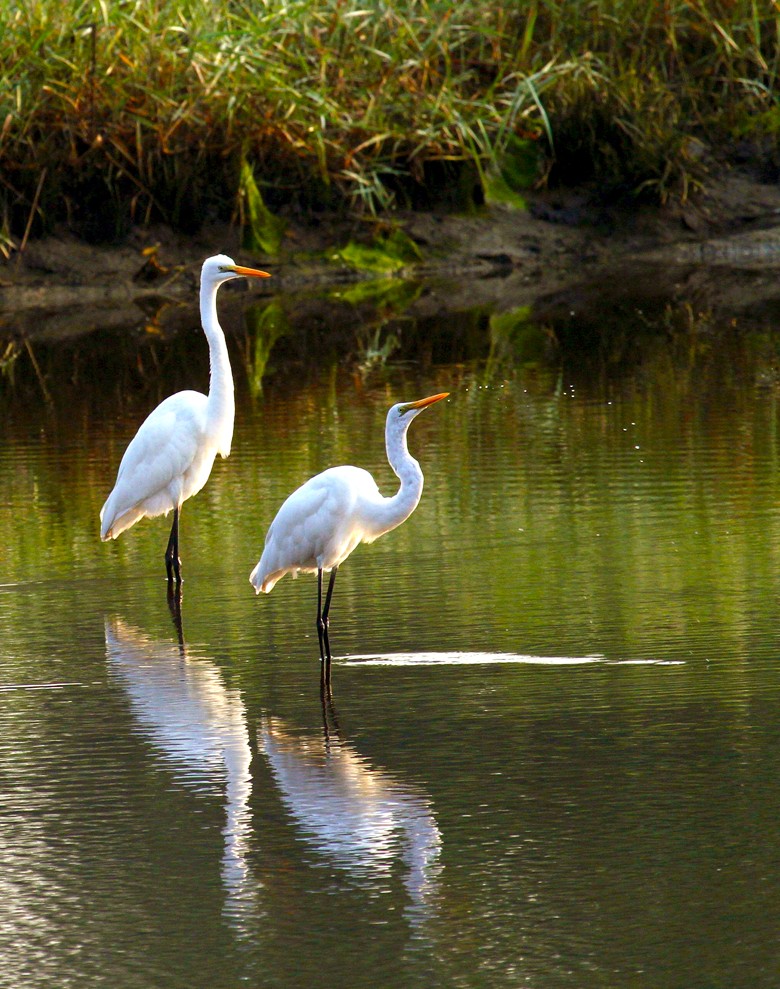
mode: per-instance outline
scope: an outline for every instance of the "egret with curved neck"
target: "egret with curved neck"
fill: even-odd
[[[216,298],[219,287],[225,282],[240,277],[270,277],[267,272],[240,266],[224,254],[206,259],[202,266],[200,286],[200,315],[210,354],[210,383],[208,395],[193,391],[182,391],[167,398],[150,413],[128,446],[120,464],[115,485],[100,512],[102,540],[114,539],[142,518],[174,513],[165,559],[168,582],[181,583],[179,551],[179,517],[182,504],[205,485],[217,453],[224,457],[230,454],[234,422],[234,386],[225,337],[217,317]]]
[[[337,569],[360,543],[369,543],[398,526],[410,516],[419,502],[423,487],[423,475],[419,464],[410,454],[407,445],[407,432],[411,423],[418,414],[433,404],[448,397],[448,393],[440,393],[418,401],[393,405],[387,414],[385,436],[388,461],[400,482],[399,490],[390,497],[382,496],[371,474],[364,469],[352,466],[341,466],[328,469],[307,481],[287,498],[279,510],[268,531],[261,559],[250,575],[250,580],[256,591],[269,593],[285,573],[316,572],[318,579],[317,625],[324,683],[330,683],[329,612]],[[323,606],[322,579],[325,571],[331,571]]]

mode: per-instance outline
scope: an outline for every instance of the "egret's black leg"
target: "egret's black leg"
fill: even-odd
[[[338,566],[334,566],[331,571],[326,595],[324,608],[322,612],[323,633],[325,645],[326,659],[326,684],[330,687],[330,668],[332,655],[329,640],[329,613]]]
[[[317,627],[319,642],[321,660],[324,668],[325,658],[324,633],[324,623],[322,617],[322,578],[323,572],[320,567],[317,574],[318,601],[317,606]]]
[[[329,613],[337,571],[338,567],[333,567],[331,571],[330,577],[326,594],[324,607],[321,614],[322,630],[325,648],[324,677],[324,683],[328,692],[330,691],[331,677],[331,662],[332,656],[329,638]]]
[[[323,666],[323,684],[329,687],[330,683],[330,676],[331,654],[328,631],[329,625],[329,613],[336,575],[338,567],[334,567],[331,572],[325,599],[324,608],[322,601],[322,568],[318,569],[318,611],[317,624],[321,659]]]
[[[174,580],[177,584],[181,583],[180,563],[179,554],[179,510],[177,506],[174,510],[173,522],[165,555],[167,578],[169,582]]]
[[[338,566],[334,566],[331,571],[329,582],[326,595],[325,605],[322,613],[322,617],[327,629],[328,622],[328,618],[333,591],[338,568]]]

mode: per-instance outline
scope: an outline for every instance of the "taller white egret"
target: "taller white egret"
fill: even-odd
[[[448,397],[449,393],[441,393],[413,402],[395,404],[387,414],[385,436],[388,461],[401,484],[398,492],[390,497],[382,496],[371,474],[364,469],[352,466],[340,466],[328,469],[307,481],[286,499],[270,526],[261,558],[249,577],[256,591],[268,593],[286,573],[317,572],[318,582],[317,625],[324,682],[329,684],[331,654],[328,634],[330,605],[338,568],[361,542],[369,543],[398,526],[410,516],[419,502],[423,488],[423,475],[419,464],[410,454],[407,445],[407,431],[414,418],[427,407]],[[324,604],[322,600],[322,577],[324,571],[331,571]]]
[[[235,414],[233,378],[224,334],[217,317],[216,298],[220,284],[239,277],[271,277],[267,272],[238,265],[226,255],[216,255],[203,262],[200,286],[200,315],[210,354],[210,383],[208,395],[188,390],[177,393],[165,399],[145,420],[127,448],[120,464],[115,485],[100,512],[102,540],[114,539],[140,519],[175,512],[165,556],[168,581],[182,582],[178,548],[179,516],[182,503],[205,486],[217,453],[226,458],[230,454]]]

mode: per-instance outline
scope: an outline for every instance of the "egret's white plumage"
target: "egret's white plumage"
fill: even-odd
[[[381,507],[385,501],[370,473],[360,468],[349,466],[339,466],[327,470],[310,479],[290,496],[281,507],[268,532],[262,557],[250,578],[257,591],[269,592],[286,573],[329,571],[341,564],[361,542],[370,542],[407,518],[419,499],[419,493],[402,518],[385,527],[376,522],[371,509]]]
[[[167,398],[148,416],[128,446],[121,461],[115,485],[100,513],[102,540],[113,539],[144,517],[154,517],[174,510],[174,521],[166,557],[168,576],[180,580],[178,556],[178,514],[182,504],[205,485],[217,453],[224,457],[230,454],[235,412],[233,381],[225,337],[217,317],[216,297],[219,286],[226,281],[239,277],[268,277],[268,273],[236,265],[232,259],[223,254],[206,259],[202,267],[200,289],[200,315],[210,354],[210,384],[208,396],[194,391],[182,391]]]
[[[330,660],[327,632],[327,618],[336,570],[361,542],[369,543],[396,527],[409,517],[419,502],[423,487],[423,475],[419,464],[408,451],[406,436],[412,419],[430,405],[449,396],[447,392],[414,402],[396,404],[389,410],[386,421],[386,447],[389,463],[400,481],[399,491],[391,497],[382,496],[370,472],[353,466],[341,466],[328,469],[307,481],[287,498],[279,510],[268,531],[261,559],[250,575],[250,580],[256,591],[268,593],[286,573],[317,572],[319,589],[318,624],[322,659]],[[331,571],[331,576],[324,611],[320,612],[322,571]]]

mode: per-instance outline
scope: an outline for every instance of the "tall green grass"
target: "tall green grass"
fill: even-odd
[[[96,0],[63,4],[57,0],[0,1],[0,224],[7,242],[64,220],[84,236],[99,240],[120,235],[129,223],[162,220],[183,229],[195,228],[209,216],[245,218],[247,173],[271,210],[345,207],[378,214],[397,206],[483,196],[492,174],[514,175],[512,158],[522,156],[524,181],[592,182],[610,194],[683,195],[706,178],[702,143],[721,146],[732,135],[756,130],[777,117],[778,9],[766,0],[661,0],[532,0],[490,4],[474,0]]]

